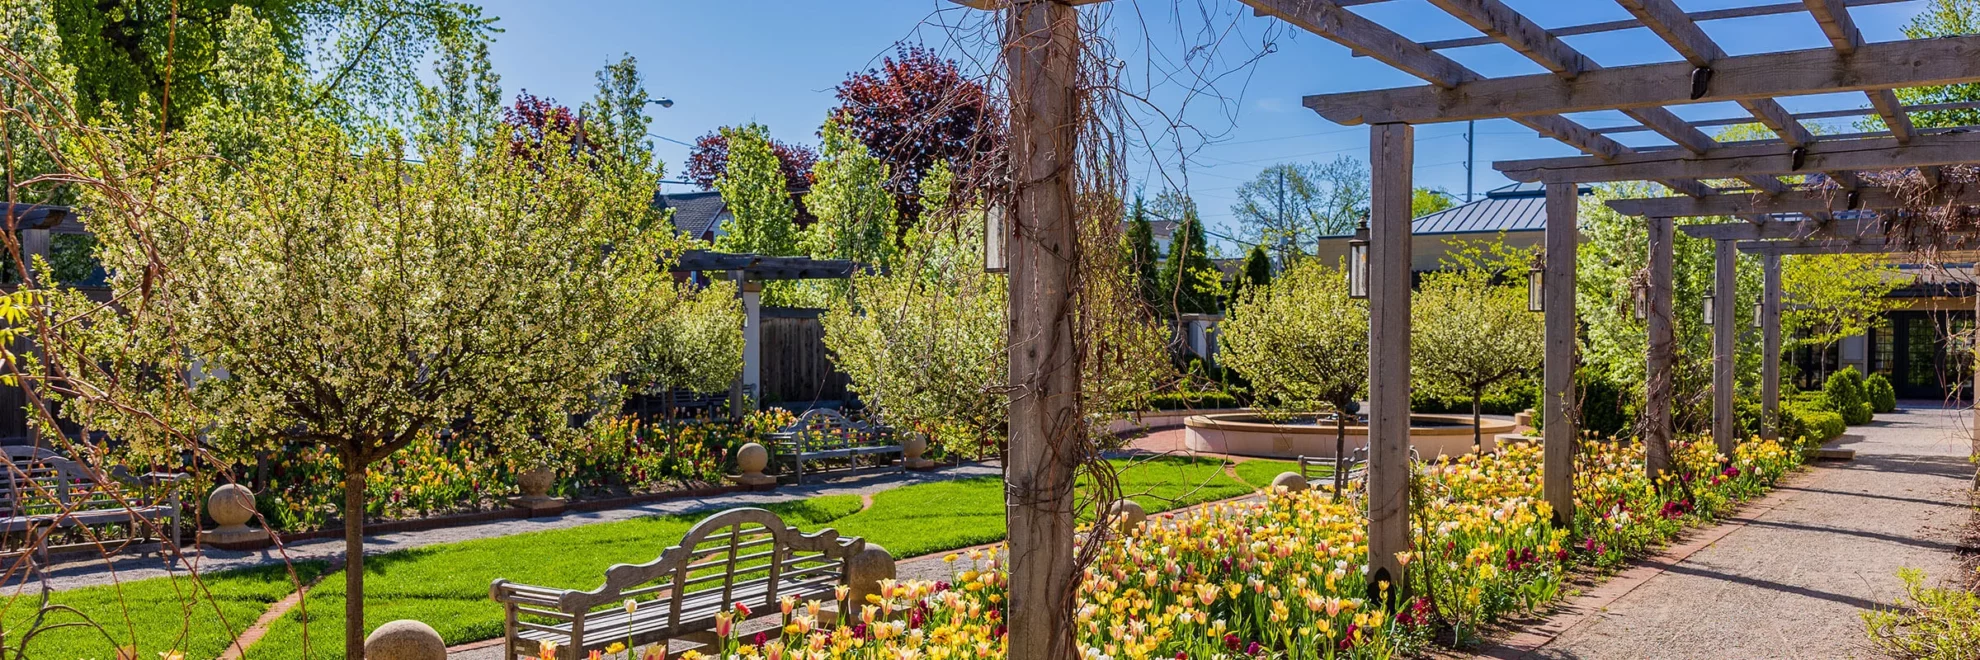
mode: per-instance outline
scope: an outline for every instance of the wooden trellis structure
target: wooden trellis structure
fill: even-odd
[[[1481,33],[1477,38],[1418,43],[1348,8],[1387,0],[1240,0],[1261,15],[1274,17],[1427,81],[1416,87],[1309,96],[1304,105],[1338,124],[1370,124],[1372,189],[1367,275],[1370,286],[1369,562],[1371,579],[1402,583],[1397,553],[1407,551],[1411,198],[1415,125],[1506,118],[1579,150],[1585,156],[1499,163],[1495,167],[1516,180],[1547,184],[1548,218],[1543,294],[1547,331],[1544,382],[1544,496],[1563,521],[1572,515],[1572,455],[1578,432],[1568,414],[1575,361],[1576,186],[1605,181],[1654,181],[1685,197],[1642,202],[1674,206],[1650,213],[1650,313],[1648,469],[1658,473],[1669,466],[1671,357],[1673,345],[1670,307],[1673,216],[1774,213],[1810,195],[1811,177],[1848,191],[1845,209],[1879,203],[1859,172],[1914,169],[1936,182],[1940,167],[1980,160],[1980,133],[1913,126],[1912,113],[1953,108],[1902,105],[1893,89],[1980,82],[1980,36],[1870,43],[1858,31],[1848,9],[1895,0],[1806,0],[1691,13],[1669,0],[1616,0],[1632,19],[1548,28],[1497,0],[1428,0]],[[1044,331],[1064,317],[1069,273],[1042,258],[1070,240],[1063,161],[1077,147],[1070,120],[1076,83],[1070,69],[1079,52],[1075,6],[1099,0],[957,0],[1005,13],[1003,45],[1013,109],[1011,121],[1018,188],[1013,209],[1011,337],[1031,354],[1013,350],[1012,383],[1032,390],[1012,399],[1008,481],[1013,567],[1011,649],[1013,657],[1071,658],[1062,608],[1070,605],[1070,558],[1059,546],[1069,542],[1070,510],[1064,497],[1034,497],[1041,483],[1059,484],[1071,466],[1047,447],[1051,416],[1065,413],[1068,370],[1035,358],[1064,351],[1068,337]],[[1813,18],[1831,47],[1734,56],[1723,50],[1699,25],[1717,19],[1797,13]],[[1650,29],[1675,53],[1669,62],[1604,68],[1561,38]],[[1450,48],[1502,44],[1543,67],[1548,73],[1494,78],[1480,74],[1441,52]],[[1775,99],[1840,92],[1862,93],[1869,107],[1859,111],[1793,115]],[[1840,136],[1815,136],[1801,121],[1858,115],[1879,117],[1888,130]],[[1695,123],[1676,116],[1670,106],[1710,102],[1736,102],[1743,115]],[[1700,128],[1755,122],[1774,132],[1771,139],[1721,144]],[[1590,129],[1565,115],[1613,110],[1637,122],[1629,127]],[[1609,136],[1629,132],[1653,132],[1671,145],[1634,149]],[[1831,221],[1834,207],[1806,211],[1817,222]],[[1719,325],[1729,324],[1732,305],[1721,305]],[[1729,405],[1729,380],[1716,388]]]
[[[1549,195],[1543,298],[1547,331],[1544,384],[1545,497],[1562,519],[1572,515],[1572,451],[1578,432],[1569,416],[1575,358],[1576,185],[1612,181],[1654,181],[1683,197],[1631,201],[1635,212],[1649,218],[1649,338],[1646,446],[1649,471],[1659,474],[1670,466],[1672,357],[1671,270],[1674,216],[1729,215],[1762,219],[1768,214],[1801,213],[1817,222],[1832,221],[1837,211],[1897,205],[1894,194],[1867,187],[1865,171],[1916,170],[1936,181],[1940,167],[1980,161],[1980,132],[1913,126],[1911,114],[1951,107],[1903,105],[1892,90],[1980,81],[1980,36],[1872,43],[1861,37],[1848,7],[1883,3],[1864,0],[1810,0],[1688,14],[1671,0],[1615,0],[1633,19],[1549,28],[1495,0],[1429,0],[1431,4],[1480,31],[1482,37],[1421,44],[1346,8],[1383,0],[1242,0],[1261,14],[1274,16],[1426,80],[1426,86],[1310,96],[1304,104],[1337,124],[1371,124],[1371,167],[1375,179],[1368,270],[1371,283],[1409,282],[1409,203],[1414,125],[1507,118],[1581,151],[1583,156],[1495,163],[1496,168],[1514,180],[1546,183]],[[1406,549],[1408,373],[1395,367],[1409,351],[1409,289],[1405,283],[1371,289],[1370,564],[1374,575],[1401,571],[1393,555]],[[1699,26],[1704,21],[1789,12],[1811,16],[1831,43],[1828,48],[1731,56]],[[1670,62],[1605,68],[1562,40],[1566,35],[1589,35],[1646,28],[1671,47]],[[1486,78],[1439,51],[1492,43],[1509,47],[1549,73]],[[1716,305],[1715,408],[1730,412],[1733,306]],[[1777,98],[1860,91],[1868,108],[1794,115]],[[1888,130],[1820,137],[1800,123],[1806,119],[1877,116]],[[1680,119],[1670,106],[1729,101],[1741,107],[1743,115],[1698,123]],[[1759,123],[1775,134],[1770,140],[1718,143],[1699,127]],[[1615,110],[1637,124],[1593,130],[1565,115]],[[1718,252],[1718,288],[1731,291],[1736,244],[1727,241]],[[1634,149],[1609,136],[1626,132],[1652,132],[1671,145]],[[1778,260],[1770,260],[1768,306],[1778,321]],[[1714,421],[1722,451],[1733,445],[1729,414]],[[1767,344],[1778,350],[1777,325]],[[1964,202],[1969,192],[1948,192]]]

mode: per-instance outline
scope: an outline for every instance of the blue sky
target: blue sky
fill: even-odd
[[[486,11],[502,20],[492,56],[508,95],[523,89],[573,106],[593,96],[595,70],[626,52],[638,57],[650,93],[677,101],[672,109],[654,109],[656,145],[672,176],[679,173],[688,149],[680,145],[719,126],[754,121],[765,123],[779,139],[815,144],[817,127],[834,101],[831,89],[849,73],[873,67],[900,41],[922,41],[962,60],[994,56],[972,37],[981,15],[943,0],[854,0],[604,1],[486,0]],[[1214,232],[1237,232],[1230,211],[1236,188],[1266,166],[1285,161],[1327,161],[1346,154],[1366,159],[1366,129],[1334,125],[1299,105],[1303,95],[1422,84],[1419,80],[1275,20],[1257,17],[1234,0],[1116,0],[1090,12],[1105,12],[1116,52],[1126,64],[1124,85],[1154,102],[1127,108],[1157,139],[1133,146],[1136,178],[1152,192],[1169,183],[1188,187]],[[1731,54],[1827,46],[1821,30],[1806,13],[1705,23],[1706,30]],[[1508,121],[1490,121],[1477,125],[1477,191],[1509,183],[1490,169],[1492,160],[1568,155],[1573,151]],[[1465,192],[1465,126],[1456,124],[1419,127],[1416,185]],[[1417,41],[1476,36],[1476,32],[1421,0],[1395,0],[1354,10]],[[1604,67],[1675,60],[1677,55],[1645,29],[1566,39]],[[1506,0],[1507,4],[1549,27],[1630,18],[1619,5],[1601,0]],[[1902,38],[1898,29],[1926,3],[1916,0],[1850,10],[1871,42]],[[1539,73],[1543,70],[1504,47],[1488,46],[1444,51],[1487,76]],[[1796,112],[1867,106],[1860,94],[1783,99]],[[1676,111],[1688,120],[1740,116],[1730,103],[1686,106]],[[1752,5],[1779,0],[1677,0],[1689,12]],[[1615,112],[1574,116],[1591,127],[1632,123]],[[1662,144],[1653,134],[1623,134],[1618,138],[1634,147]],[[1179,117],[1191,130],[1165,133],[1163,114]]]

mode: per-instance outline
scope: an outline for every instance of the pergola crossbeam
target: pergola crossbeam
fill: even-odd
[[[1684,15],[1695,23],[1793,13],[1805,11],[1805,6],[1799,2],[1782,3],[1690,12]],[[1562,26],[1549,29],[1557,37],[1576,36],[1614,32],[1646,27],[1641,20],[1628,19]],[[1496,42],[1488,37],[1468,37],[1424,42],[1424,46],[1433,50],[1442,50],[1489,45]],[[1843,4],[1850,7],[1868,6],[1909,2],[1914,0],[1845,0]],[[1372,4],[1388,0],[1342,0],[1339,4],[1346,6]]]
[[[1633,152],[1609,160],[1562,158],[1494,162],[1494,168],[1516,181],[1591,183],[1596,182],[1682,178],[1705,179],[1736,178],[1755,175],[1782,175],[1846,171],[1888,171],[1969,163],[1980,157],[1980,133],[1936,131],[1920,133],[1910,144],[1900,144],[1894,137],[1826,140],[1809,145],[1797,154],[1784,152],[1775,144],[1729,144],[1698,155],[1675,150]]]
[[[1725,57],[1710,61],[1710,81],[1694,94],[1694,73],[1700,67],[1690,61],[1618,67],[1588,71],[1570,80],[1547,74],[1476,80],[1447,89],[1417,87],[1307,96],[1303,103],[1331,121],[1349,126],[1367,123],[1431,123],[1727,101],[1741,101],[1838,92],[1959,84],[1980,81],[1980,35],[1865,44],[1850,56],[1826,48]],[[1316,0],[1246,0],[1257,5],[1295,2],[1324,5]]]

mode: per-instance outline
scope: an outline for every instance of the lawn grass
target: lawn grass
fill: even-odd
[[[653,517],[421,547],[366,558],[366,631],[395,619],[417,619],[435,628],[450,645],[501,636],[502,609],[489,598],[489,585],[497,577],[547,587],[589,589],[600,585],[605,569],[613,564],[650,562],[665,548],[680,540],[694,523],[711,514],[706,512]],[[278,620],[248,654],[249,659],[341,658],[345,585],[341,575],[333,575],[307,595],[309,643],[307,655],[303,649],[304,615],[295,610]],[[859,496],[837,495],[766,506],[793,526],[810,532],[861,509]]]
[[[1233,469],[1241,480],[1255,488],[1265,488],[1270,486],[1273,479],[1283,472],[1298,472],[1297,462],[1270,460],[1250,460],[1244,462],[1236,463]],[[1312,479],[1332,475],[1333,471],[1331,465],[1326,466],[1314,465],[1309,475]]]
[[[164,651],[181,650],[187,658],[215,658],[274,603],[296,590],[287,566],[273,565],[239,570],[202,574],[197,582],[185,576],[163,577],[56,592],[50,596],[50,605],[67,606],[77,611],[52,610],[42,622],[43,630],[19,648],[39,606],[39,591],[33,587],[9,589],[4,598],[5,654],[62,660],[117,657],[117,647],[136,647],[136,658],[156,658]],[[323,561],[296,562],[295,578],[305,584],[323,572]],[[88,621],[102,627],[80,625],[56,628],[50,626]]]
[[[497,577],[557,588],[596,588],[605,568],[613,564],[648,561],[681,538],[690,526],[710,513],[700,512],[546,531],[405,550],[366,558],[366,629],[408,617],[431,624],[450,645],[500,636],[502,609],[488,598],[488,584]],[[808,531],[828,526],[879,544],[901,559],[1004,540],[1006,534],[1003,483],[997,476],[914,484],[874,494],[872,507],[862,510],[858,496],[841,495],[768,506],[795,527]],[[1217,459],[1160,457],[1116,460],[1122,492],[1154,513],[1254,492],[1251,476],[1234,480]],[[332,576],[307,596],[310,653],[302,653],[303,615],[294,611],[276,623],[251,651],[249,658],[339,658],[345,589],[340,576]],[[1265,474],[1262,484],[1291,464],[1254,460],[1259,466],[1238,474]]]

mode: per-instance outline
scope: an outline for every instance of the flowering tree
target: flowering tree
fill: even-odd
[[[717,181],[729,167],[731,142],[729,135],[731,131],[762,129],[759,125],[752,124],[740,127],[724,127],[696,139],[683,171],[684,179],[699,186],[704,190],[714,189]],[[818,159],[818,154],[808,146],[769,139],[768,143],[778,162],[788,190],[795,191],[809,188],[812,180],[812,170]]]
[[[1478,425],[1482,398],[1489,393],[1505,390],[1539,367],[1544,343],[1543,316],[1528,311],[1525,287],[1512,285],[1508,274],[1521,271],[1528,256],[1523,250],[1507,250],[1498,242],[1460,247],[1445,263],[1447,270],[1427,276],[1412,299],[1411,350],[1413,387],[1432,395],[1462,396],[1471,399],[1475,452],[1483,445]]]
[[[731,217],[722,224],[722,234],[716,238],[715,248],[724,252],[770,255],[792,255],[797,253],[798,239],[797,229],[793,224],[795,212],[780,164],[771,146],[766,127],[754,124],[744,127],[722,129],[730,145],[729,166],[713,184],[721,193]]]
[[[666,392],[668,410],[673,408],[672,392],[676,387],[698,392],[712,392],[725,388],[741,373],[743,349],[743,311],[733,283],[719,282],[697,291],[678,285],[673,294],[659,298],[641,318],[643,330],[633,345],[634,354],[627,377],[629,384],[648,393]]]
[[[825,341],[838,368],[849,375],[854,390],[890,424],[929,435],[954,455],[977,456],[995,452],[1003,440],[1006,397],[997,387],[1006,381],[1006,291],[1003,277],[984,271],[980,210],[944,215],[934,210],[947,207],[950,178],[945,166],[939,166],[924,184],[928,222],[910,232],[896,268],[886,272],[854,274],[850,300],[835,304],[823,318]]]
[[[1344,272],[1312,260],[1300,260],[1267,285],[1248,287],[1220,325],[1220,361],[1249,379],[1260,402],[1280,412],[1306,412],[1325,407],[1336,411],[1336,459],[1345,457],[1345,423],[1368,378],[1368,312],[1364,302],[1350,298]],[[1345,471],[1336,470],[1336,494],[1342,492]]]
[[[1825,374],[1829,367],[1827,358],[1830,347],[1844,338],[1865,334],[1883,319],[1885,313],[1904,306],[1903,301],[1887,298],[1889,293],[1906,285],[1911,280],[1892,266],[1885,255],[1834,254],[1830,255],[1792,255],[1784,257],[1781,286],[1783,302],[1782,327],[1798,344],[1815,348],[1820,358],[1818,368]]]
[[[837,119],[826,122],[823,131],[823,158],[814,169],[816,181],[806,199],[806,205],[818,219],[806,231],[805,242],[811,257],[825,259],[849,259],[869,266],[889,268],[894,260],[897,215],[893,200],[884,187],[889,175],[888,166],[850,135]]]
[[[840,106],[831,113],[892,169],[888,189],[905,201],[900,205],[904,214],[918,213],[919,207],[905,202],[925,187],[920,184],[938,163],[947,164],[966,189],[980,189],[996,170],[994,160],[1004,141],[1004,115],[982,84],[966,75],[957,64],[922,46],[902,46],[878,68],[851,75],[836,88]]]
[[[665,293],[669,280],[659,262],[676,240],[655,221],[650,203],[656,167],[645,153],[631,160],[557,147],[570,137],[553,128],[536,149],[517,154],[499,123],[488,84],[462,72],[486,71],[485,62],[462,65],[482,51],[450,49],[440,64],[443,88],[422,90],[422,111],[411,137],[371,122],[356,130],[296,103],[305,93],[263,23],[237,11],[226,68],[257,83],[237,88],[268,96],[234,99],[190,120],[188,130],[162,133],[142,114],[116,124],[117,130],[76,136],[87,164],[85,198],[119,305],[105,306],[67,290],[50,293],[48,315],[73,321],[39,338],[47,355],[35,380],[61,399],[63,416],[157,456],[196,447],[225,462],[295,440],[330,447],[344,473],[346,564],[345,654],[363,657],[363,527],[368,469],[417,439],[446,428],[502,447],[519,467],[555,459],[556,444],[574,434],[566,420],[612,399],[608,377],[622,371],[640,326],[626,310]],[[211,158],[221,137],[252,148],[230,160]]]

